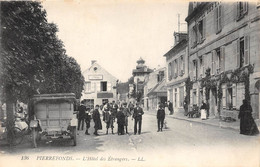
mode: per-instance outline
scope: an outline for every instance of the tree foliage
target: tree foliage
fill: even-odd
[[[67,56],[62,41],[57,38],[58,27],[53,23],[48,23],[46,17],[46,11],[44,10],[39,2],[21,1],[16,2],[1,2],[1,38],[2,48],[0,52],[1,57],[0,58],[0,76],[1,96],[4,101],[9,99],[13,101],[19,100],[26,103],[31,98],[33,94],[54,93],[66,93],[71,92],[76,94],[77,98],[79,98],[83,89],[84,77],[82,76],[80,67],[74,58]]]

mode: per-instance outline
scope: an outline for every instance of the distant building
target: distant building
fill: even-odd
[[[143,97],[144,85],[143,86],[145,78],[145,77],[150,74],[153,70],[149,69],[145,64],[145,62],[141,57],[138,61],[137,59],[137,64],[136,69],[133,70],[132,74],[134,78],[134,81],[136,94],[137,98],[139,96]],[[141,100],[140,98],[139,102]]]
[[[126,83],[118,83],[117,86],[117,100],[121,102],[127,102],[128,104],[129,98],[129,82],[124,82]]]
[[[92,61],[90,68],[83,72],[83,76],[85,77],[85,82],[84,89],[82,93],[83,94],[82,98],[88,106],[93,107],[97,104],[100,105],[105,103],[106,102],[112,102],[112,101],[117,99],[116,94],[116,89],[117,79],[103,68],[95,61]]]
[[[144,109],[147,111],[156,111],[158,103],[160,102],[165,104],[165,103],[167,100],[167,90],[165,78],[166,68],[164,67],[165,68],[160,68],[156,70],[155,70],[145,77],[144,86]]]
[[[189,45],[189,73],[193,84],[190,93],[190,105],[201,105],[202,100],[208,101],[210,109],[210,116],[220,116],[225,115],[237,119],[238,111],[243,99],[250,100],[253,110],[253,116],[258,119],[260,110],[259,103],[260,61],[260,9],[259,2],[200,2],[190,2],[188,14],[186,21],[188,23]]]
[[[186,91],[185,86],[185,82],[187,79],[189,74],[188,71],[188,43],[187,39],[188,39],[187,33],[181,33],[175,32],[174,35],[175,40],[175,44],[173,48],[168,51],[164,56],[165,58],[166,56],[167,71],[167,75],[166,82],[167,88],[168,100],[172,102],[173,104],[174,111],[184,111],[184,99],[186,95],[185,92]]]

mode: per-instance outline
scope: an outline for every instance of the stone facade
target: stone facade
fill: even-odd
[[[237,119],[238,111],[243,99],[246,97],[246,94],[250,94],[251,104],[253,108],[255,118],[259,118],[259,87],[257,86],[259,82],[260,60],[260,9],[256,2],[230,2],[226,3],[220,2],[208,2],[198,3],[189,3],[189,13],[187,18],[189,39],[189,75],[193,83],[193,87],[190,93],[190,105],[196,104],[196,105],[200,106],[203,99],[209,102],[210,108],[210,116],[228,115]],[[201,81],[206,77],[205,73],[207,69],[210,70],[210,77],[215,83],[215,87],[210,87],[209,99],[206,98],[205,87],[201,86]],[[244,74],[247,75],[249,72],[249,92],[246,92],[246,87],[245,82],[240,81]],[[232,76],[240,71],[240,76],[234,79]],[[247,71],[253,66],[254,68],[252,73]],[[222,93],[222,98],[218,98],[221,91]],[[223,77],[227,77],[228,78],[225,83]]]
[[[85,82],[84,89],[82,93],[83,95],[81,100],[84,100],[88,106],[92,107],[97,104],[100,105],[107,101],[112,102],[112,101],[117,99],[116,95],[116,91],[117,79],[103,68],[95,61],[92,61],[92,65],[88,69],[83,72],[83,76],[85,77]]]
[[[184,99],[186,95],[185,92],[185,82],[188,77],[188,51],[187,32],[185,37],[184,39],[183,34],[185,33],[174,33],[175,37],[175,42],[175,46],[164,55],[166,57],[167,71],[166,83],[167,85],[167,94],[168,100],[172,102],[173,104],[174,111],[178,111],[183,112],[184,110]],[[182,38],[176,38],[179,34],[183,37]],[[181,39],[181,41],[176,41],[176,39]]]

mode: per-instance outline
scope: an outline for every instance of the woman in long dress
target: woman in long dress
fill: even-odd
[[[252,116],[252,108],[248,101],[245,99],[244,98],[243,103],[240,108],[240,111],[238,117],[240,120],[240,134],[249,135],[254,135],[259,134],[259,131],[255,122]]]

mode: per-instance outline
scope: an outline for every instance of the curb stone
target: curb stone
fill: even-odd
[[[217,124],[213,124],[208,122],[203,122],[190,119],[182,118],[179,117],[166,115],[166,117],[180,120],[184,120],[184,121],[197,123],[201,124],[208,125],[221,128],[224,129],[228,129],[236,131],[239,131],[239,128],[227,126],[218,124],[217,126]],[[147,112],[146,112],[147,114],[152,115],[156,115],[155,113]]]

